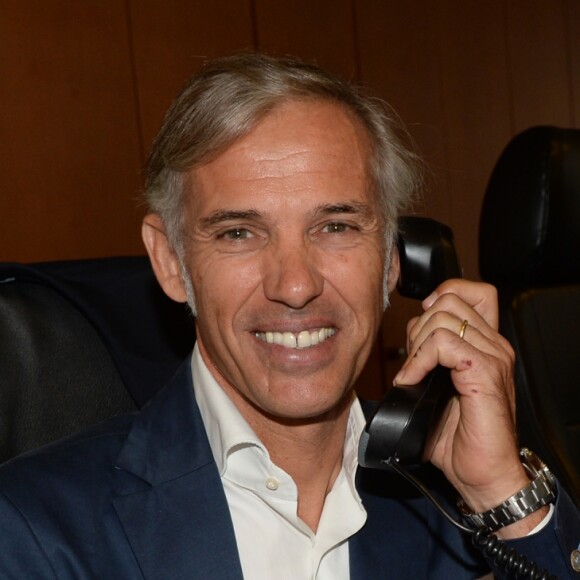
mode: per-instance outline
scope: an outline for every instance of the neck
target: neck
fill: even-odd
[[[267,449],[273,462],[291,476],[297,487],[298,493],[298,515],[313,531],[317,530],[327,493],[331,490],[342,466],[344,443],[352,399],[348,395],[337,407],[322,416],[304,421],[277,419],[268,417],[243,414]]]

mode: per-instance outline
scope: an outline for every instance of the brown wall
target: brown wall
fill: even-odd
[[[513,134],[536,123],[576,126],[580,117],[580,3],[576,0],[409,0],[210,0],[3,0],[0,22],[0,260],[33,261],[142,253],[139,231],[141,212],[136,206],[145,155],[171,97],[205,58],[251,47],[275,54],[291,53],[312,60],[349,78],[364,82],[393,105],[407,124],[431,168],[421,211],[452,225],[467,276],[477,277],[477,232],[479,207],[488,177],[499,152]],[[395,299],[396,308],[385,316],[384,349],[402,344],[404,320],[417,306]],[[371,374],[379,373],[377,358]]]

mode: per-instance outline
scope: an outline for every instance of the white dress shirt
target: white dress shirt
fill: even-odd
[[[358,440],[366,422],[358,401],[354,396],[347,427],[342,468],[326,499],[317,532],[313,532],[297,515],[297,488],[291,477],[271,461],[265,447],[208,370],[196,345],[192,360],[193,383],[202,418],[222,481],[233,522],[244,578],[255,580],[308,580],[349,580],[348,538],[361,529],[366,520],[366,513],[355,487]]]

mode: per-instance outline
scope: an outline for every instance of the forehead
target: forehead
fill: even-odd
[[[371,149],[368,136],[360,121],[350,111],[332,101],[286,101],[268,114],[248,133],[236,141],[212,160],[190,171],[194,192],[191,201],[198,211],[208,204],[218,203],[227,193],[247,199],[253,190],[257,197],[266,191],[287,193],[292,190],[296,195],[312,194],[316,191],[320,196],[335,191],[337,196],[342,192],[359,197],[361,201],[369,201],[369,188],[368,168]]]

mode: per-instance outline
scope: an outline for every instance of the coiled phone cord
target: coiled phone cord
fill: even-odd
[[[536,564],[517,552],[512,548],[508,548],[505,543],[494,534],[485,526],[475,529],[465,526],[451,516],[420,480],[416,478],[403,468],[396,459],[390,458],[384,461],[396,472],[416,487],[450,523],[465,533],[471,535],[473,545],[479,549],[496,565],[515,578],[519,578],[531,580],[558,580],[557,576],[551,575],[546,569],[538,569]]]

